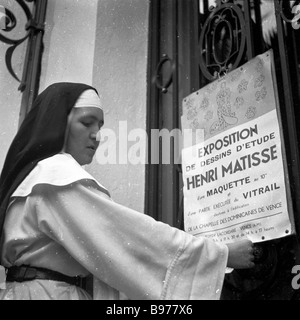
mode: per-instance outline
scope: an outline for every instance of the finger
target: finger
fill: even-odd
[[[248,242],[250,246],[253,246],[254,244],[251,240],[247,239],[247,243]]]
[[[252,254],[249,258],[250,261],[255,261],[255,256],[253,255]]]

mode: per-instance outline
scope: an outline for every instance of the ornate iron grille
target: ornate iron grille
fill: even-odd
[[[204,76],[209,80],[214,80],[218,77],[236,68],[242,60],[246,44],[245,19],[240,7],[232,3],[225,3],[215,8],[210,8],[211,13],[204,25],[201,31],[199,46],[199,65]]]
[[[22,122],[27,112],[30,110],[32,103],[38,92],[39,80],[41,66],[40,66],[43,47],[42,38],[43,38],[45,18],[46,12],[47,0],[13,0],[15,1],[6,2],[6,5],[0,5],[0,41],[1,41],[8,45],[5,56],[6,67],[13,78],[20,82],[19,89],[23,94],[22,98],[19,123]],[[14,70],[13,62],[13,56],[16,49],[28,40],[26,55],[23,64],[23,71],[21,79]],[[12,34],[18,23],[18,17],[14,12],[17,3],[24,14],[25,14],[26,20],[24,27],[24,31],[25,35],[13,39]]]

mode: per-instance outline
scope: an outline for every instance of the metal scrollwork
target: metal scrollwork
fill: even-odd
[[[166,54],[163,54],[161,59],[156,68],[154,77],[153,78],[154,83],[155,83],[157,88],[159,88],[162,92],[163,93],[167,93],[168,89],[168,88],[171,84],[173,79],[173,75],[175,68],[175,64],[171,58]],[[163,65],[168,62],[170,62],[171,66],[171,71],[165,83],[162,83],[160,80],[161,76],[160,73],[163,66]]]
[[[9,45],[8,49],[6,50],[5,59],[6,65],[9,72],[15,80],[22,83],[19,88],[21,91],[24,89],[24,85],[19,78],[13,69],[12,63],[12,59],[15,49],[27,39],[29,38],[31,34],[35,32],[44,31],[44,25],[40,25],[35,21],[31,12],[28,6],[24,0],[14,0],[19,4],[26,16],[27,22],[24,27],[26,32],[24,36],[18,39],[12,39],[5,35],[1,32],[11,32],[15,28],[17,24],[17,20],[15,16],[12,11],[5,7],[0,4],[0,32],[0,41],[1,41]],[[35,2],[32,0],[25,0],[28,2]]]
[[[293,9],[290,2],[281,0],[277,6],[275,4],[276,10],[276,14],[279,14],[284,21],[288,23],[292,23],[295,18],[294,15],[292,8]],[[296,1],[293,3],[293,7],[295,7],[299,6],[299,1]]]
[[[215,8],[211,7],[210,9],[211,13],[205,23],[201,31],[199,43],[200,56],[199,59],[199,64],[204,76],[210,81],[214,80],[232,70],[236,68],[242,59],[246,43],[245,30],[245,20],[240,7],[232,3],[227,3],[227,1],[222,1],[220,5]]]
[[[16,25],[16,19],[12,12],[8,9],[5,8],[1,6],[0,8],[2,9],[0,12],[0,22],[1,20],[0,29],[2,29],[4,31],[11,31]],[[0,33],[0,39],[6,37],[3,37]],[[6,40],[9,41],[9,39]],[[3,39],[2,41],[4,41]]]

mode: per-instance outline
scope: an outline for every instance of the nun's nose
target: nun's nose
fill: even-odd
[[[98,137],[98,136],[97,132],[92,132],[90,136],[91,138],[91,139],[95,140],[99,140],[97,139]]]

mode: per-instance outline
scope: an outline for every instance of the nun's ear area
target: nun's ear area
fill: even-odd
[[[70,124],[72,120],[72,119],[74,116],[75,109],[73,108],[69,114],[67,118],[67,122],[65,128],[64,138],[64,142],[63,146],[61,150],[61,152],[66,152],[66,145],[69,133],[70,128]]]

